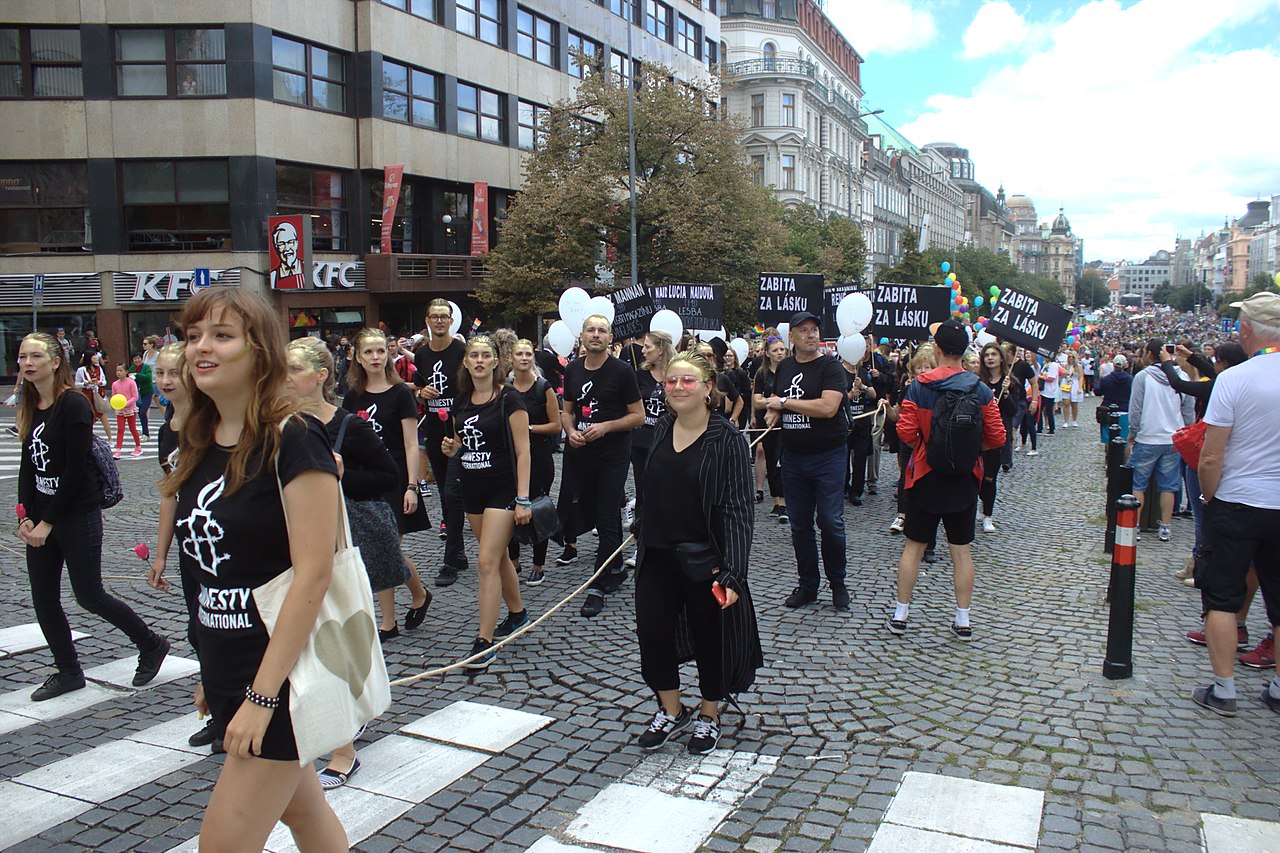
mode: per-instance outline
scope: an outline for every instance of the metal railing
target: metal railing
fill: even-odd
[[[724,65],[725,73],[729,76],[743,76],[761,74],[791,74],[805,76],[817,81],[816,65],[811,62],[788,58],[777,58],[773,59],[764,59],[744,60]]]

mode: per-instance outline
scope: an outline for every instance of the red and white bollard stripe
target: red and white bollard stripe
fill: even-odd
[[[1103,674],[1108,680],[1132,677],[1132,650],[1136,577],[1136,549],[1139,503],[1132,494],[1124,494],[1116,501],[1117,516],[1109,589],[1110,607],[1106,655],[1103,666]]]
[[[1124,506],[1123,496],[1117,503],[1118,508],[1117,515],[1115,539],[1115,548],[1113,552],[1113,565],[1128,566],[1136,565],[1136,548],[1139,506],[1134,498],[1130,495],[1125,495],[1134,501],[1132,508]]]

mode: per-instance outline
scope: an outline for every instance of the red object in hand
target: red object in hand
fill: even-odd
[[[141,559],[145,561],[149,560],[150,556],[149,549],[146,543],[140,543],[133,548],[134,553]]]
[[[580,407],[580,411],[581,415],[585,418],[590,418],[592,414],[592,407],[589,405],[585,405]]]
[[[441,422],[447,422],[449,417],[449,412],[445,409],[437,409],[437,416]]]
[[[25,520],[27,517],[27,513],[23,504],[18,502],[15,507],[16,515],[19,521]]]
[[[713,596],[722,608],[727,604],[727,596],[725,591],[721,584],[717,581],[712,584],[711,589]]]

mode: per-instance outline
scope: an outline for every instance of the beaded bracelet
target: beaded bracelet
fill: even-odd
[[[252,688],[252,684],[247,684],[245,690],[245,696],[246,700],[260,707],[272,710],[279,708],[280,701],[280,697],[267,697],[257,693]]]

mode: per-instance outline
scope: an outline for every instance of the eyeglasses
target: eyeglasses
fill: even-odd
[[[451,320],[451,314],[430,314],[427,318],[428,320],[437,321],[447,321]]]
[[[695,389],[702,381],[698,376],[682,376],[680,377],[668,377],[663,380],[663,388],[668,391],[674,390],[677,386],[687,389]]]

